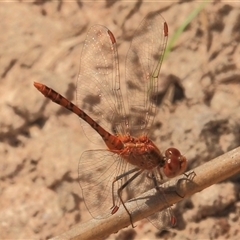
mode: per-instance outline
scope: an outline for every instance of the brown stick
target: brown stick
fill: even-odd
[[[169,183],[169,187],[164,190],[168,203],[171,205],[202,190],[235,174],[240,172],[240,147],[238,147],[196,168],[190,172],[195,172],[196,176],[191,180],[184,180],[184,176],[172,179]],[[93,219],[87,222],[78,224],[68,231],[56,237],[52,238],[54,240],[62,240],[79,239],[83,240],[98,239],[104,238],[113,233],[115,233],[121,229],[131,224],[128,215],[122,205],[115,214],[108,218],[99,220]],[[159,202],[159,198],[155,195],[153,189],[135,199],[126,203],[126,206],[132,215],[133,222],[138,221],[158,211],[162,210],[166,207],[163,202]],[[174,191],[171,186],[175,186]],[[135,206],[137,202],[138,208]],[[176,192],[176,186],[177,190],[178,194]],[[179,196],[185,196],[183,198]]]

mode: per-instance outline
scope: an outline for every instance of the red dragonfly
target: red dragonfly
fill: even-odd
[[[186,170],[187,160],[177,149],[172,147],[167,149],[164,155],[148,137],[150,129],[153,125],[157,110],[157,94],[159,90],[159,73],[167,42],[168,32],[167,24],[161,15],[152,13],[143,20],[136,31],[126,58],[126,96],[121,89],[117,48],[115,37],[110,30],[98,24],[91,27],[85,40],[82,52],[80,70],[77,87],[77,106],[52,89],[40,83],[34,83],[35,87],[47,98],[71,111],[80,117],[84,132],[89,139],[94,142],[95,134],[99,135],[108,147],[100,150],[90,150],[83,152],[79,162],[79,180],[83,195],[85,204],[93,218],[105,218],[118,211],[121,204],[129,215],[133,227],[133,222],[129,211],[125,205],[126,201],[138,196],[148,190],[154,188],[160,192],[164,174],[168,179],[181,174]],[[175,219],[172,214],[171,207],[155,214],[156,218],[148,218],[157,228],[161,229],[175,224]]]

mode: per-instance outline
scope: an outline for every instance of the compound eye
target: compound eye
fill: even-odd
[[[163,167],[163,171],[165,175],[169,178],[172,178],[183,173],[186,170],[187,162],[186,158],[182,155],[181,154],[179,150],[175,148],[168,148],[165,152],[166,160],[165,164]]]

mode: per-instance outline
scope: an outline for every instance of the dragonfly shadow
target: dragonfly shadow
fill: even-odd
[[[187,194],[186,188],[187,189],[195,188],[193,187],[196,186],[196,183],[193,181],[196,175],[197,174],[193,171],[189,173],[185,173],[183,178],[178,179],[176,185],[176,190],[175,190],[177,195],[182,198],[184,198]]]
[[[148,217],[150,212],[154,212],[152,214],[156,213],[156,211],[161,211],[169,207],[171,207],[171,204],[168,204],[168,201],[167,196],[172,195],[172,194],[176,195],[176,187],[174,186],[169,186],[165,188],[161,187],[157,190],[154,188],[146,192],[140,196],[132,199],[128,200],[128,202],[136,203],[137,207],[137,209],[144,212],[142,215],[144,215],[144,218]],[[144,211],[146,208],[151,209],[148,211],[147,209],[146,214],[145,211]]]

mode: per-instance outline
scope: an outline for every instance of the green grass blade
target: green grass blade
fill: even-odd
[[[186,19],[177,30],[170,39],[167,47],[165,53],[165,57],[163,58],[166,58],[171,50],[173,46],[177,40],[184,30],[189,24],[209,2],[209,0],[206,0],[197,6],[189,15]]]

